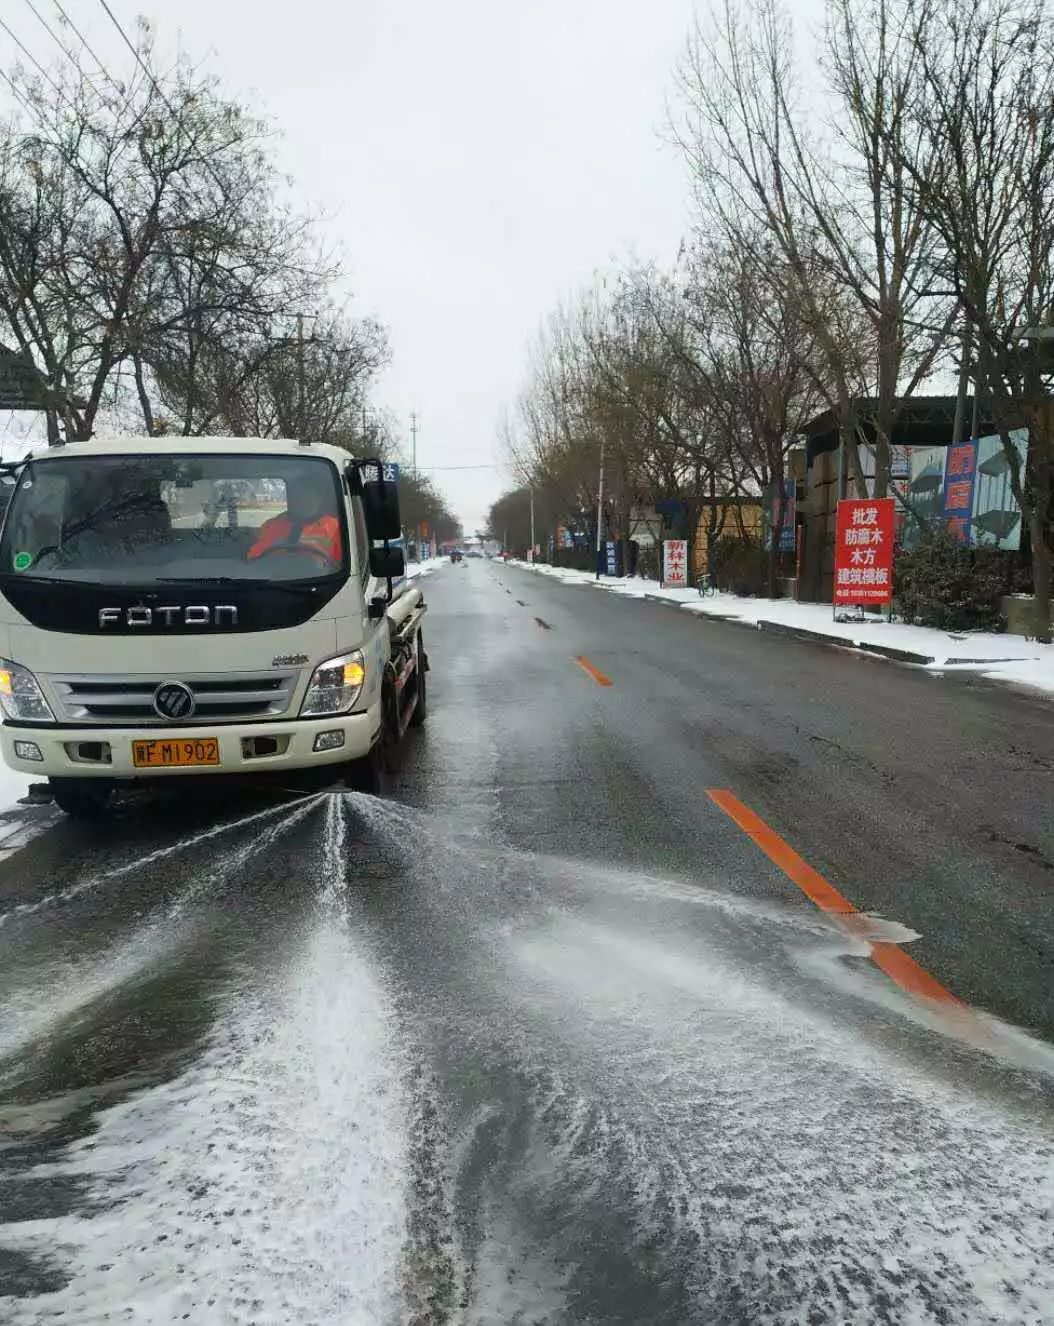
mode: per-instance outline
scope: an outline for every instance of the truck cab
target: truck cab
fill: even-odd
[[[370,786],[384,750],[424,715],[423,597],[403,576],[403,555],[389,543],[399,535],[397,495],[376,461],[356,462],[338,448],[292,440],[111,438],[47,449],[21,462],[0,538],[0,746],[7,765],[29,775],[48,776],[56,802],[71,813],[95,813],[120,784],[142,779],[290,771],[324,765],[349,766]]]

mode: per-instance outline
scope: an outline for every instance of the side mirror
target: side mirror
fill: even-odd
[[[362,483],[361,495],[364,516],[368,533],[371,539],[381,541],[398,539],[402,533],[397,483],[383,480]]]
[[[392,580],[402,577],[405,572],[405,559],[403,550],[399,547],[376,546],[371,548],[370,555],[370,570],[373,575],[381,579]]]

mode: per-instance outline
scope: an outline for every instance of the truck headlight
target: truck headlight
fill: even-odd
[[[19,721],[53,721],[53,715],[34,675],[27,669],[7,659],[0,659],[0,704],[7,719]]]
[[[355,650],[322,663],[314,671],[300,711],[302,716],[324,716],[347,713],[358,698],[367,674],[362,651]]]

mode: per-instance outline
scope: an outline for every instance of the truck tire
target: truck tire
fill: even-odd
[[[387,790],[391,774],[396,770],[399,738],[398,711],[394,691],[390,683],[386,681],[382,696],[382,724],[379,738],[367,756],[352,762],[348,767],[347,782],[355,790],[379,797]]]
[[[111,798],[113,790],[112,784],[106,780],[90,778],[50,778],[49,783],[54,803],[66,814],[72,817],[82,819],[96,818],[104,812]]]
[[[427,705],[426,682],[428,664],[423,643],[423,636],[418,633],[417,652],[416,683],[417,691],[414,710],[411,716],[409,726],[416,728],[421,727],[425,722],[427,715]]]
[[[345,780],[347,786],[352,790],[375,796],[384,794],[385,777],[380,751],[381,744],[379,741],[368,755],[352,762],[348,765]]]

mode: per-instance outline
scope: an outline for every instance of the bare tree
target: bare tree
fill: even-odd
[[[333,308],[315,318],[311,332],[302,338],[289,332],[293,320],[286,318],[287,335],[273,335],[271,325],[238,327],[224,319],[196,345],[193,361],[188,356],[158,357],[153,363],[163,400],[187,411],[196,432],[230,431],[233,435],[303,437],[356,449],[364,432],[360,419],[371,379],[387,360],[387,340],[382,328],[370,319],[354,319]],[[194,403],[194,414],[188,413],[188,399]]]
[[[768,563],[769,594],[776,595],[781,536],[788,517],[786,497],[787,459],[806,422],[819,408],[823,397],[816,380],[811,339],[792,302],[793,286],[780,279],[781,263],[760,234],[746,247],[733,235],[725,243],[708,245],[695,253],[685,297],[700,348],[700,370],[708,382],[710,398],[723,422],[728,449],[728,470],[735,492],[774,493],[774,504]]]
[[[899,406],[931,373],[946,338],[932,331],[932,318],[919,315],[934,300],[919,281],[932,245],[932,223],[914,203],[906,157],[925,169],[925,149],[904,109],[917,75],[916,26],[908,23],[909,0],[830,0],[827,34],[828,134],[822,139],[800,104],[790,23],[777,0],[741,4],[728,0],[713,22],[698,24],[679,77],[688,117],[679,137],[694,174],[704,219],[745,248],[760,230],[768,237],[813,351],[822,357],[822,369],[813,376],[828,392],[838,417],[850,473],[860,496],[867,491],[857,445],[868,424],[876,442],[876,492],[884,495],[889,481],[889,443]],[[863,324],[863,335],[846,328],[846,322]],[[878,401],[873,411],[861,403],[874,394]]]
[[[102,411],[132,405],[147,431],[290,433],[350,437],[367,383],[387,354],[384,332],[373,321],[352,319],[331,304],[340,265],[320,247],[311,218],[295,214],[282,200],[283,185],[268,155],[269,127],[184,60],[164,71],[153,60],[149,30],[143,26],[133,70],[125,82],[63,67],[36,83],[17,70],[11,77],[36,115],[0,143],[0,340],[10,340],[38,370],[51,440],[90,438]],[[279,332],[297,310],[316,314],[301,362]]]
[[[928,139],[925,170],[910,155],[902,162],[911,175],[915,204],[939,233],[942,247],[932,256],[934,281],[951,289],[964,312],[976,362],[978,386],[999,432],[1012,489],[1028,529],[1039,627],[1043,638],[1050,639],[1052,495],[1054,491],[1054,428],[1048,384],[1053,366],[1035,332],[1054,325],[1054,20],[1043,0],[983,0],[968,11],[933,0],[928,14],[921,15],[915,39],[921,78],[910,110]],[[1026,420],[1030,425],[1029,464],[1023,469],[1011,432]],[[1023,348],[1031,335],[1035,345]]]

